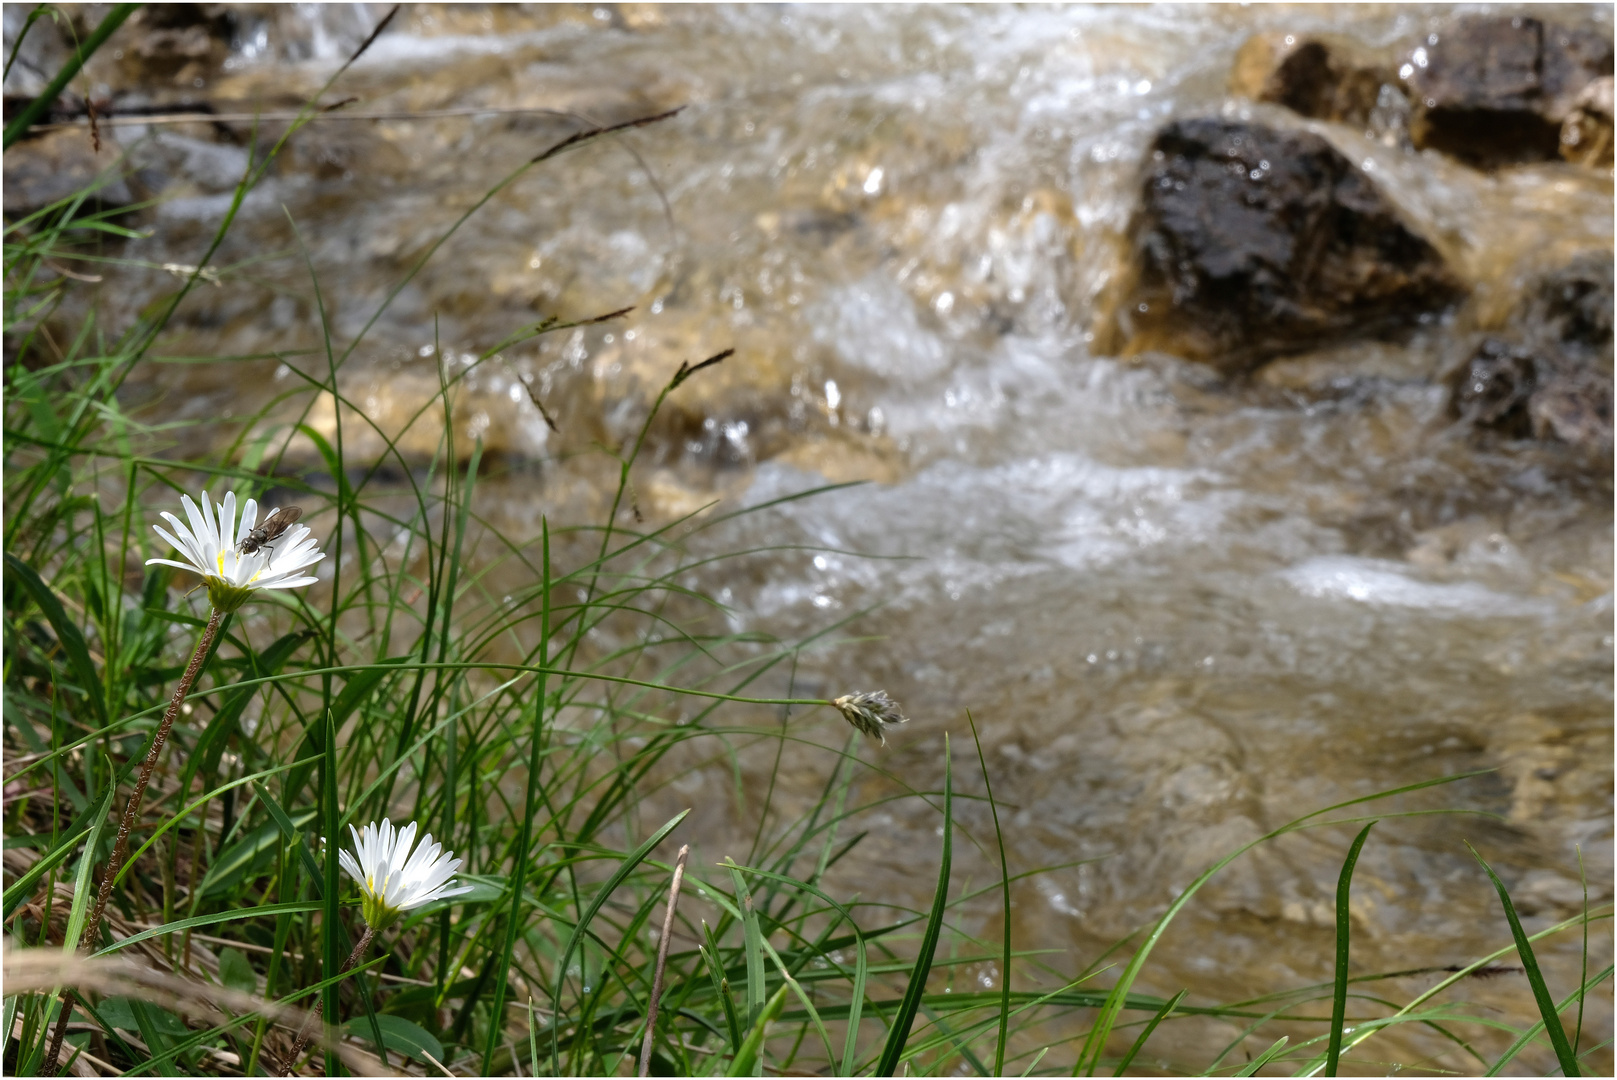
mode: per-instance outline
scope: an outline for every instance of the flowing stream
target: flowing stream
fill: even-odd
[[[457,216],[521,163],[578,128],[687,106],[680,115],[528,170],[474,214],[397,297],[343,369],[347,393],[388,431],[437,391],[436,340],[451,371],[528,322],[636,307],[627,318],[514,346],[473,372],[457,405],[457,440],[483,439],[490,466],[478,509],[518,538],[536,535],[539,516],[586,518],[616,467],[590,448],[630,438],[677,363],[737,349],[674,394],[636,475],[635,510],[657,524],[721,498],[730,509],[833,481],[873,480],[723,526],[705,544],[806,544],[706,578],[744,627],[800,637],[873,605],[836,643],[803,654],[793,691],[813,695],[885,687],[914,720],[864,756],[915,789],[937,790],[947,731],[965,794],[983,794],[965,711],[975,718],[1003,812],[1011,873],[1060,866],[1015,884],[1016,943],[1068,978],[1146,921],[1218,857],[1299,814],[1395,786],[1478,769],[1488,773],[1383,807],[1486,811],[1386,820],[1373,831],[1354,880],[1355,971],[1452,966],[1509,943],[1497,898],[1461,840],[1470,840],[1502,873],[1533,932],[1580,910],[1579,845],[1592,904],[1612,899],[1612,513],[1610,476],[1583,473],[1530,445],[1481,445],[1449,426],[1437,373],[1537,267],[1612,240],[1612,176],[1557,164],[1484,173],[1334,130],[1474,289],[1456,313],[1401,344],[1355,343],[1279,362],[1237,385],[1170,357],[1107,355],[1109,305],[1144,148],[1167,118],[1224,112],[1304,122],[1224,95],[1234,52],[1255,31],[1334,29],[1375,45],[1412,42],[1452,12],[1418,7],[918,8],[444,8],[411,5],[327,97],[378,119],[313,123],[247,204],[218,265],[255,260],[187,302],[166,352],[202,356],[319,348],[318,326],[289,217],[309,252],[339,344],[357,334],[393,285]],[[1337,826],[1265,845],[1215,877],[1158,946],[1140,988],[1227,1001],[1330,978],[1336,877],[1353,830]],[[194,261],[226,208],[249,151],[206,125],[117,129],[165,201],[148,213],[155,236],[126,250],[154,267],[125,301],[131,309],[174,279],[156,266]],[[226,68],[195,93],[222,111],[288,110],[325,80],[383,10],[298,6],[244,26]],[[832,875],[833,891],[924,905],[936,871],[938,815],[912,798],[861,818],[871,835]],[[243,415],[297,382],[275,359],[159,368],[137,389],[173,416]],[[701,802],[690,829],[709,863],[745,847],[723,769],[684,777],[667,797]],[[999,874],[986,803],[963,801],[955,888],[982,888]],[[812,746],[788,744],[775,799],[783,822],[817,795],[832,760]],[[1158,1064],[1205,1062],[1237,1029],[1191,1021],[1152,1041]],[[1470,982],[1464,997],[1516,1024],[1536,1015],[1522,978]],[[1475,1070],[1449,1043],[1389,1035],[1378,1057]],[[996,942],[999,904],[992,892],[960,910],[959,926]],[[1574,934],[1545,948],[1558,996],[1578,978]],[[1590,1002],[1584,1045],[1611,1033],[1610,987]],[[829,714],[804,717],[802,735],[835,746],[846,734]],[[423,422],[400,445],[425,461],[443,430]],[[754,788],[773,763],[772,743],[741,758]],[[960,971],[955,986],[998,986],[994,964]],[[345,423],[352,458],[375,457],[381,444]],[[1430,973],[1383,985],[1405,1000],[1437,979]],[[1597,965],[1612,953],[1607,923],[1592,940]],[[860,782],[865,798],[899,789],[877,776]],[[524,383],[558,419],[548,429]],[[310,422],[332,428],[329,399]],[[292,463],[318,464],[306,440]]]

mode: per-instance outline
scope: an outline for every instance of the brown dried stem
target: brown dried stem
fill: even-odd
[[[280,1071],[283,1076],[293,1076],[295,1067],[312,1038],[315,1026],[320,1020],[323,1014],[324,995],[316,998],[313,1010],[301,1027],[293,1048],[286,1059],[285,1065]],[[339,973],[345,973],[358,964],[374,938],[374,929],[367,926],[363,934],[342,966]]]
[[[102,920],[114,883],[122,869],[128,850],[130,835],[138,817],[142,800],[178,713],[205,662],[224,613],[214,609],[164,714],[140,769],[137,782],[124,811],[113,851],[101,877],[98,895],[90,916],[84,925],[78,947],[82,949],[100,941]],[[71,996],[64,992],[59,1016],[42,1069],[44,1075],[55,1074],[72,1006]]]
[[[648,1006],[645,1033],[640,1055],[638,1076],[648,1077],[655,1030],[664,982],[664,972],[682,880],[689,849],[688,845],[683,845],[678,852],[660,937],[652,991]]]

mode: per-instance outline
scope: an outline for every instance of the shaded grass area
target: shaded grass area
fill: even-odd
[[[411,460],[379,429],[387,454],[359,462],[345,452],[345,424],[369,423],[343,392],[338,375],[387,308],[454,229],[524,171],[645,118],[584,132],[541,152],[446,226],[351,341],[337,341],[326,322],[318,274],[307,268],[324,353],[287,366],[299,383],[251,416],[211,426],[234,434],[207,460],[172,459],[179,425],[138,406],[126,390],[191,288],[206,275],[239,209],[298,125],[249,170],[190,279],[131,326],[104,326],[91,301],[65,334],[62,312],[86,284],[52,269],[91,256],[114,282],[131,215],[96,208],[93,189],[5,226],[5,894],[7,949],[28,952],[35,968],[8,967],[4,1068],[18,1075],[42,1070],[61,985],[78,1009],[67,1035],[70,1068],[132,1075],[268,1073],[292,1049],[300,1016],[323,993],[332,1032],[304,1073],[399,1069],[418,1074],[623,1074],[634,1070],[646,1027],[674,849],[692,840],[681,780],[744,771],[749,748],[800,742],[822,757],[820,792],[804,815],[771,814],[781,757],[759,783],[703,793],[755,827],[744,859],[686,868],[648,1060],[654,1074],[1099,1074],[1159,1070],[1149,1039],[1187,1017],[1222,1020],[1234,1038],[1173,1070],[1225,1076],[1386,1069],[1363,1044],[1408,1024],[1436,1033],[1473,1072],[1502,1071],[1527,1050],[1569,1075],[1607,1043],[1582,1031],[1584,999],[1611,979],[1610,966],[1552,991],[1534,957],[1534,943],[1582,930],[1611,916],[1607,906],[1528,936],[1497,877],[1501,946],[1403,1002],[1380,989],[1403,972],[1353,973],[1347,897],[1370,820],[1417,814],[1401,797],[1465,777],[1446,777],[1321,809],[1220,858],[1142,930],[1096,958],[1049,956],[1017,934],[997,802],[980,746],[971,756],[993,815],[993,836],[958,832],[956,760],[946,741],[941,789],[916,790],[870,763],[858,732],[827,748],[792,727],[824,702],[793,695],[799,658],[856,634],[857,615],[793,641],[734,626],[729,610],[691,583],[761,552],[713,552],[704,540],[735,514],[695,514],[651,527],[629,514],[635,463],[660,406],[707,362],[678,368],[616,460],[616,486],[600,523],[546,522],[537,536],[510,536],[477,512],[483,448],[456,443],[458,384],[503,348],[585,322],[547,319],[513,329],[469,365],[439,364],[439,391],[412,420],[444,433],[430,461]],[[1206,881],[1253,846],[1302,829],[1364,825],[1343,856],[1334,982],[1225,1003],[1137,992],[1153,950]],[[115,831],[109,824],[209,610],[194,581],[143,561],[154,554],[154,515],[200,487],[297,503],[329,552],[321,582],[228,615],[165,753],[92,957],[72,956]],[[378,937],[369,962],[338,970],[363,930],[356,895],[321,839],[380,817],[417,821],[460,857],[471,894],[414,911]],[[936,886],[926,907],[830,892],[826,876],[859,847],[870,810],[896,798],[924,800],[939,816]],[[1520,1031],[1463,1001],[1468,977],[1518,963],[1541,1020]],[[967,888],[950,871],[960,839],[998,856],[999,880]],[[966,904],[999,896],[1002,937],[978,941],[956,916]],[[959,993],[950,976],[987,960],[998,965],[998,987]],[[1486,1057],[1476,1034],[1506,1028],[1510,1049]],[[319,465],[295,468],[287,451],[300,438],[317,449]],[[308,422],[321,396],[337,404],[330,433]],[[116,960],[173,980],[144,982]]]

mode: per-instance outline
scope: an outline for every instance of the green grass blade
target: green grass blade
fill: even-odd
[[[341,843],[339,832],[340,814],[337,804],[337,783],[338,765],[336,724],[333,715],[326,710],[324,729],[324,758],[321,768],[321,823],[326,842],[323,871],[321,942],[324,978],[333,980],[323,990],[324,1024],[331,1025],[338,1020],[339,997],[335,980],[342,962],[340,939],[340,903],[337,853]],[[340,1060],[329,1046],[325,1054],[326,1076],[342,1075]]]
[[[1143,1049],[1151,1035],[1162,1021],[1172,1014],[1188,993],[1188,990],[1181,990],[1156,1012],[1116,1067],[1113,1072],[1113,1077],[1122,1077],[1130,1064]]]
[[[528,1027],[530,1058],[530,1066],[536,1069],[539,1061],[539,1054],[536,1029],[536,1016],[533,1001],[530,995],[528,1002]]]
[[[323,905],[316,901],[288,901],[189,917],[147,929],[116,941],[92,954],[98,956],[105,956],[150,939],[198,928],[282,913],[298,913],[322,911]]]
[[[597,891],[582,916],[576,924],[555,967],[554,1000],[556,1037],[552,1043],[552,1065],[554,1074],[560,1073],[559,1050],[562,1010],[561,1002],[568,963],[584,937],[588,926],[613,892],[651,852],[664,839],[691,813],[687,808],[668,821],[623,860],[611,876]]]
[[[1588,932],[1589,918],[1587,874],[1581,845],[1577,845],[1577,851],[1582,891],[1582,909],[1583,917],[1580,974],[1580,983],[1587,983],[1589,954]],[[1578,998],[1578,1010],[1572,1045],[1574,1057],[1579,1056],[1584,1015],[1585,997],[1581,993]]]
[[[532,823],[539,813],[541,756],[548,681],[543,672],[535,679],[534,700],[529,728],[530,752],[523,813],[513,857],[514,863],[511,878],[511,900],[504,938],[500,948],[501,958],[497,968],[490,1026],[481,1071],[488,1074],[503,1026],[504,1004],[509,972],[521,919],[521,908],[532,843]],[[549,520],[541,518],[541,621],[539,655],[541,667],[548,665],[551,611]],[[559,1024],[553,1043],[554,1053],[559,1054]],[[552,1003],[560,1020],[560,992]],[[566,958],[563,958],[558,981],[565,975]]]
[[[731,996],[717,944],[711,928],[704,920],[702,926],[706,944],[699,949],[708,971],[714,992],[719,1001],[726,1021],[730,1043],[729,1049],[732,1056],[738,1052],[743,1038],[740,1021]]]
[[[830,1036],[810,996],[803,989],[800,983],[792,975],[790,969],[767,939],[760,938],[760,943],[778,969],[785,983],[794,993],[802,1004],[816,1030],[823,1041],[828,1061],[835,1059]]]
[[[255,780],[252,785],[256,793],[271,815],[286,840],[298,849],[304,869],[319,894],[324,895],[323,874],[303,838],[303,833],[294,820],[273,797],[266,786]],[[335,841],[341,843],[341,836]]]
[[[1522,1049],[1529,1045],[1544,1027],[1543,1021],[1539,1020],[1524,1031],[1501,1056],[1483,1075],[1488,1076],[1499,1076],[1504,1067],[1519,1054]],[[1597,987],[1613,974],[1614,969],[1612,965],[1608,965],[1591,980],[1584,982],[1579,991],[1569,996],[1558,1005],[1557,1013],[1570,1007],[1575,999],[1581,1004],[1589,991]]]
[[[1500,898],[1516,947],[1557,1059],[1566,1078],[1581,1075],[1574,1055],[1530,943],[1523,929],[1506,887],[1482,856],[1467,841],[1466,845],[1491,880]]]
[[[744,953],[747,970],[747,1021],[749,1029],[754,1025],[766,1002],[765,972],[761,944],[761,934],[752,896],[739,869],[727,860],[735,891],[736,906],[740,912],[744,938]]]
[[[101,21],[96,28],[79,46],[43,91],[23,108],[5,127],[2,135],[3,147],[8,148],[26,133],[31,125],[43,116],[81,69],[83,65],[129,17],[140,5],[136,3],[116,4]]]
[[[970,725],[990,807],[1001,868],[1002,916],[1001,999],[998,1025],[993,1076],[1003,1076],[1010,1009],[1012,951],[1010,881],[1003,835],[997,813],[997,806],[974,718],[968,708],[967,718]]]
[[[760,1053],[766,1034],[767,1027],[780,1013],[783,1008],[788,988],[783,984],[768,1001],[749,1031],[738,1051],[727,1074],[731,1077],[741,1077],[761,1075],[760,1062]]]
[[[1325,1075],[1332,1077],[1337,1076],[1345,1020],[1350,942],[1350,889],[1352,876],[1357,860],[1371,830],[1377,822],[1372,821],[1364,826],[1351,845],[1339,877],[1336,902],[1335,974],[1333,992],[1333,1005]]]
[[[1280,1053],[1288,1043],[1289,1037],[1283,1036],[1262,1053],[1244,1066],[1233,1075],[1243,1077],[1255,1075],[1257,1071]]]
[[[945,739],[945,773],[943,838],[939,877],[922,942],[904,994],[875,1071],[876,1076],[895,1076],[909,1033],[923,997],[945,913],[952,858],[952,765],[947,733]]]
[[[1337,810],[1483,775],[1483,771],[1471,771],[1414,783],[1333,804],[1297,818],[1251,841],[1220,859],[1200,875],[1176,897],[1164,914],[1158,918],[1114,986],[1089,1033],[1074,1065],[1074,1075],[1092,1074],[1098,1064],[1108,1038],[1132,986],[1157,943],[1178,914],[1203,885],[1222,869],[1250,850],[1272,839],[1306,827],[1315,819]]]
[[[30,898],[39,880],[56,867],[77,849],[79,840],[86,831],[105,821],[116,785],[108,783],[96,800],[73,824],[57,844],[4,891],[3,918],[8,921],[17,907]]]
[[[8,551],[4,556],[7,569],[23,586],[50,624],[100,725],[106,725],[108,714],[100,681],[81,630],[72,622],[55,594],[33,569]]]
[[[92,890],[92,875],[101,834],[106,822],[105,816],[97,818],[90,828],[84,847],[84,854],[77,869],[75,877],[73,898],[63,944],[64,952],[70,956],[76,951],[85,927]],[[93,944],[99,945],[100,927],[91,928]],[[110,865],[106,872],[112,873]]]

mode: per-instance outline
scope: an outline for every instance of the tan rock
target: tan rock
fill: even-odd
[[[104,173],[114,169],[122,156],[122,149],[103,131],[99,153],[94,149],[88,128],[73,127],[55,130],[38,137],[17,142],[4,153],[4,209],[7,214],[18,215],[33,211],[70,197],[87,187]],[[108,206],[126,205],[133,201],[129,188],[119,176],[111,175],[91,201]]]
[[[1614,163],[1613,144],[1614,93],[1612,76],[1607,76],[1590,83],[1579,96],[1572,111],[1561,126],[1560,153],[1565,160],[1588,167],[1611,169]]]

